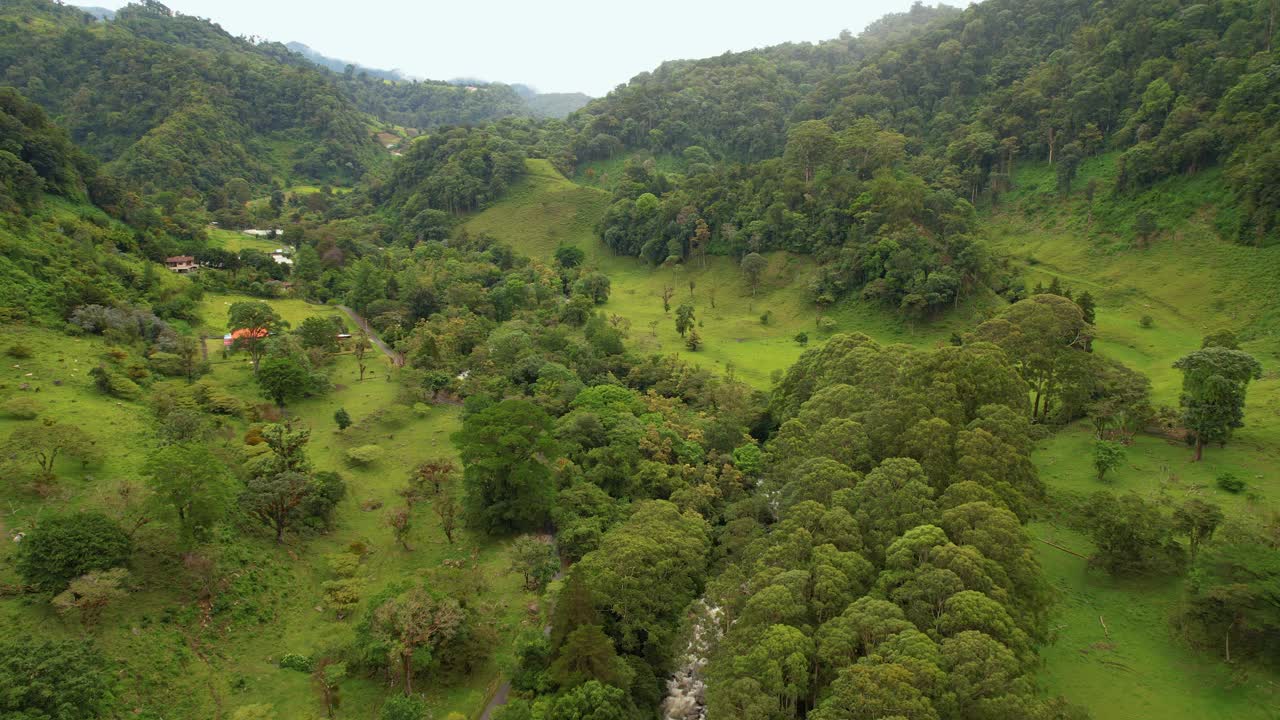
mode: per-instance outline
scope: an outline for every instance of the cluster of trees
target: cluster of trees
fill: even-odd
[[[711,251],[740,257],[755,252],[781,249],[818,255],[824,270],[809,290],[816,301],[829,303],[854,291],[914,317],[952,307],[982,283],[993,281],[991,262],[972,236],[976,219],[970,203],[949,190],[932,186],[903,165],[905,138],[868,120],[837,134],[823,121],[811,121],[791,127],[783,156],[750,165],[713,165],[695,160],[710,157],[702,147],[686,148],[690,174],[678,183],[644,163],[628,161],[615,187],[613,201],[596,229],[604,241],[617,253],[645,258],[652,263],[693,261]]]
[[[757,472],[762,490],[732,507],[718,537],[727,563],[707,585],[707,601],[715,607],[711,628],[719,638],[706,669],[708,714],[766,718],[970,717],[997,714],[1052,718],[1064,711],[1060,702],[1042,698],[1032,679],[1036,646],[1045,640],[1048,597],[1028,536],[1021,526],[1043,489],[1030,459],[1028,388],[1011,356],[993,344],[978,342],[927,352],[880,346],[866,337],[839,335],[819,349],[807,351],[775,388],[770,409],[781,425],[767,445]]]
[[[443,239],[439,233],[442,219],[435,214],[455,215],[478,207],[499,197],[524,170],[524,153],[516,144],[485,128],[465,128],[459,127],[440,131],[415,141],[394,168],[386,186],[372,193],[374,202],[398,207],[406,233],[414,239]]]

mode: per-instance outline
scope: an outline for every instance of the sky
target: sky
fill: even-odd
[[[817,41],[836,37],[843,28],[857,33],[883,14],[908,10],[913,0],[648,0],[632,3],[603,0],[475,0],[468,2],[433,0],[201,0],[161,0],[176,12],[209,18],[234,35],[256,36],[280,42],[299,41],[323,54],[375,68],[397,68],[412,76],[443,80],[463,77],[530,85],[543,92],[585,92],[596,97],[667,60],[705,57],[790,41]],[[78,4],[118,7],[126,3],[83,0]]]

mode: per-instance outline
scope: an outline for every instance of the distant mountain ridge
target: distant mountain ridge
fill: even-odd
[[[115,19],[116,11],[107,8],[94,6],[75,6],[86,13],[100,20],[105,20],[109,21]]]
[[[356,72],[363,72],[370,76],[395,81],[413,80],[399,69],[382,69],[369,67],[347,60],[327,56],[300,42],[292,41],[284,44],[288,49],[301,55],[313,63],[337,73],[343,73],[348,66],[353,66]]]
[[[375,100],[367,97],[367,88],[351,93],[362,110],[391,121],[423,127],[460,122],[473,122],[519,115],[530,115],[541,118],[563,118],[586,105],[593,98],[583,93],[540,93],[529,85],[492,82],[464,76],[441,81],[412,77],[400,70],[371,68],[352,61],[327,56],[300,42],[290,41],[284,46],[314,64],[344,76],[347,68],[352,67],[355,75],[409,85],[415,87],[425,86],[421,92],[396,88],[387,89],[388,97]],[[487,98],[451,97],[450,87],[468,93],[483,89],[490,91]],[[447,120],[441,122],[440,111],[443,107],[452,108]],[[406,95],[425,95],[425,97],[406,97]]]

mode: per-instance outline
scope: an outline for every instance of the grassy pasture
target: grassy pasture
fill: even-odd
[[[528,160],[528,172],[503,199],[469,219],[464,227],[471,233],[484,232],[512,245],[521,253],[548,263],[559,244],[573,244],[586,252],[586,267],[600,270],[610,277],[612,293],[601,311],[622,316],[631,322],[629,341],[638,352],[676,353],[685,359],[726,371],[731,367],[739,378],[763,390],[769,387],[771,375],[790,366],[804,350],[793,338],[803,330],[815,345],[829,336],[817,329],[818,310],[807,300],[807,288],[816,268],[810,257],[782,252],[768,253],[769,264],[753,300],[751,288],[732,258],[714,256],[669,268],[654,268],[636,258],[615,256],[596,236],[593,228],[609,203],[608,193],[569,182],[544,160]],[[946,342],[951,333],[971,326],[979,310],[993,301],[985,296],[964,304],[959,311],[937,323],[913,328],[880,309],[852,299],[826,311],[836,322],[836,332],[862,332],[882,342],[929,345]],[[684,301],[693,301],[704,347],[698,352],[688,351],[674,327],[674,309]],[[662,293],[667,286],[674,289],[670,313],[663,312]],[[772,316],[767,326],[760,319],[767,310]]]
[[[1244,426],[1225,448],[1208,447],[1202,463],[1190,464],[1191,450],[1158,437],[1139,436],[1105,486],[1095,479],[1091,463],[1092,432],[1088,423],[1077,423],[1041,443],[1033,456],[1051,493],[1062,500],[1104,489],[1138,494],[1171,505],[1192,496],[1221,505],[1229,516],[1275,510],[1280,500],[1280,248],[1250,248],[1218,237],[1209,205],[1224,201],[1216,172],[1174,179],[1136,197],[1096,193],[1092,217],[1080,188],[1094,178],[1106,188],[1114,172],[1114,157],[1104,156],[1087,161],[1071,197],[1058,197],[1054,170],[1045,165],[1026,165],[1014,177],[1016,189],[983,219],[993,248],[1022,262],[1030,285],[1056,278],[1077,293],[1088,289],[1098,302],[1096,351],[1118,359],[1151,377],[1154,403],[1176,407],[1182,379],[1171,363],[1199,346],[1203,335],[1226,328],[1240,333],[1242,345],[1264,365],[1264,378],[1250,386]],[[1055,609],[1056,642],[1043,650],[1045,689],[1087,707],[1098,720],[1142,718],[1280,718],[1280,679],[1272,672],[1246,664],[1224,665],[1215,653],[1191,648],[1174,632],[1171,621],[1182,595],[1180,579],[1121,581],[1085,569],[1083,560],[1041,543],[1040,555],[1047,577],[1061,600]],[[1088,555],[1088,538],[1042,522],[1031,527],[1032,534]],[[1156,212],[1162,231],[1143,248],[1133,236],[1132,219],[1141,208]],[[1217,489],[1214,480],[1227,471],[1247,481],[1247,492],[1234,496]],[[1112,635],[1108,640],[1097,617],[1104,617]]]
[[[333,392],[294,403],[288,414],[312,430],[309,454],[316,469],[342,472],[349,492],[336,511],[334,532],[316,536],[289,535],[279,547],[251,521],[235,527],[221,543],[246,565],[234,595],[241,608],[221,616],[225,627],[199,627],[200,612],[189,604],[185,576],[162,527],[154,523],[139,531],[139,541],[155,550],[138,553],[132,568],[137,586],[128,601],[108,610],[95,636],[106,652],[121,665],[122,698],[156,717],[226,718],[237,706],[271,703],[280,718],[321,718],[318,694],[307,674],[276,666],[284,653],[315,654],[349,641],[365,607],[339,621],[322,606],[321,583],[332,578],[324,557],[359,541],[372,550],[361,568],[366,598],[392,583],[414,580],[449,560],[478,568],[487,587],[480,601],[491,606],[500,642],[487,666],[461,681],[419,680],[435,717],[458,711],[469,717],[477,716],[500,673],[512,660],[511,642],[520,626],[537,627],[541,622],[526,609],[535,598],[522,590],[519,577],[510,573],[505,541],[495,541],[461,530],[454,545],[448,544],[427,502],[416,507],[409,553],[395,544],[383,517],[401,500],[397,494],[415,463],[432,456],[456,456],[449,437],[460,425],[460,409],[446,405],[411,410],[397,402],[401,386],[396,371],[381,355],[374,357],[364,381],[359,383],[354,357],[340,353],[328,368]],[[5,339],[32,347],[34,358],[7,361],[0,376],[0,403],[19,393],[29,393],[42,404],[42,416],[78,424],[101,444],[106,459],[90,468],[62,462],[56,493],[40,498],[15,479],[0,485],[0,529],[6,533],[0,555],[0,584],[15,581],[8,535],[51,513],[93,508],[116,514],[119,488],[127,482],[138,485],[141,463],[154,443],[154,423],[144,403],[120,402],[96,392],[87,373],[107,349],[100,338],[75,338],[51,330],[16,327]],[[249,404],[263,403],[243,354],[221,359],[220,339],[228,303],[251,298],[209,294],[202,305],[204,326],[210,333],[211,382]],[[0,598],[2,634],[79,635],[79,625],[60,618],[40,599],[6,595]],[[347,716],[373,718],[389,691],[382,677],[346,680],[342,692]],[[309,315],[339,312],[333,308],[284,299],[271,304],[294,325]],[[374,443],[384,449],[382,459],[367,467],[353,467],[344,458],[347,448]],[[224,442],[235,448],[247,425],[237,419],[227,429]],[[339,433],[332,417],[338,407],[346,408],[355,424]],[[0,437],[14,430],[22,421],[0,416]]]
[[[222,248],[228,251],[237,253],[245,249],[252,249],[266,253],[270,253],[279,248],[285,247],[282,239],[270,239],[248,235],[240,231],[210,228],[208,232],[211,246]]]

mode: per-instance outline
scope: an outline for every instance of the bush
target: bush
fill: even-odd
[[[60,720],[82,720],[118,716],[112,713],[113,690],[116,684],[114,669],[106,658],[90,643],[82,641],[37,639],[20,637],[0,643],[0,717],[18,719],[56,718]]]
[[[1105,481],[1107,473],[1121,465],[1125,457],[1125,448],[1120,444],[1112,441],[1102,440],[1096,442],[1093,449],[1093,464],[1099,481]]]
[[[313,660],[307,656],[294,653],[287,653],[279,659],[278,665],[280,668],[294,670],[301,672],[310,673],[314,668]]]
[[[34,353],[30,346],[20,343],[14,343],[6,350],[6,354],[15,359],[27,359],[32,357]]]
[[[425,702],[417,697],[397,695],[387,700],[382,707],[379,720],[422,720],[426,717],[427,709]]]
[[[41,411],[42,407],[37,401],[32,398],[26,397],[13,397],[4,403],[2,407],[3,414],[13,419],[22,420],[28,420],[35,419]]]
[[[770,325],[773,317],[773,314],[771,310],[769,310],[760,315],[760,320],[761,324],[766,326]]]
[[[105,570],[126,565],[132,552],[131,538],[114,522],[101,513],[81,512],[46,519],[27,535],[20,545],[17,566],[18,572],[30,584],[45,592],[60,592],[74,579],[94,570]]]
[[[1154,319],[1149,315],[1143,315],[1140,320],[1140,326],[1145,329],[1152,328],[1154,324]]]
[[[361,562],[361,558],[358,554],[350,552],[340,552],[326,555],[325,558],[330,570],[337,576],[343,578],[353,577],[358,573]]]
[[[837,328],[837,324],[835,320],[825,316],[818,319],[817,326],[822,332],[827,333],[834,332]]]
[[[346,458],[349,463],[353,465],[362,467],[371,465],[377,462],[381,457],[383,452],[381,447],[375,444],[370,444],[349,449],[346,453]]]
[[[1227,472],[1219,475],[1216,479],[1216,483],[1219,488],[1233,494],[1237,494],[1241,492],[1245,489],[1246,485],[1245,481],[1237,477],[1231,473]]]
[[[809,342],[809,337],[807,333],[802,331],[802,332],[797,333],[794,337],[795,342],[802,347],[806,347]]]
[[[96,387],[102,392],[110,396],[124,400],[135,400],[140,396],[141,390],[137,383],[102,364],[92,369],[89,374],[93,379]]]

